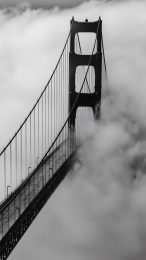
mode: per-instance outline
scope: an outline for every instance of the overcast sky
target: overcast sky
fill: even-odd
[[[57,189],[42,211],[21,240],[10,256],[9,260],[24,260],[28,259],[37,260],[146,260],[145,240],[146,236],[146,155],[146,121],[145,117],[146,105],[146,17],[145,13],[146,7],[146,1],[124,1],[108,4],[95,1],[90,1],[72,9],[51,12],[28,10],[15,17],[0,13],[0,112],[1,118],[0,137],[4,145],[18,127],[36,100],[53,69],[56,63],[63,46],[69,30],[70,17],[75,16],[76,20],[85,20],[86,16],[90,20],[97,20],[100,14],[103,20],[103,33],[108,72],[109,83],[102,98],[102,118],[100,122],[89,126],[91,137],[89,141],[80,152],[79,157],[83,166],[76,172],[72,172]],[[138,177],[133,181],[133,174]]]
[[[83,1],[85,0],[40,0],[21,0],[0,0],[0,7],[8,7],[13,6],[13,7],[18,5],[24,7],[24,8],[30,6],[28,7],[35,8],[51,8],[55,6],[57,6],[61,8],[65,8],[77,6],[79,4],[83,2],[87,2],[90,0]],[[113,0],[100,0],[101,2],[105,1],[109,2]],[[123,1],[128,1],[126,0],[122,0]],[[121,0],[118,0],[119,1],[117,2],[121,1]],[[114,0],[114,1],[118,1],[116,0]],[[94,0],[97,1],[98,1],[98,0]],[[138,0],[140,1],[142,0]]]
[[[0,7],[12,6],[21,5],[21,4],[24,5],[30,5],[31,7],[35,7],[35,8],[39,7],[43,7],[48,8],[55,6],[64,7],[71,7],[81,3],[82,2],[84,2],[84,0],[40,0],[42,1],[38,0],[26,0],[28,1],[20,0],[0,0]]]

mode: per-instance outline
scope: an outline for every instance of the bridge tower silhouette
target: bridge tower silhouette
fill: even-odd
[[[102,34],[102,22],[100,18],[95,22],[78,22],[72,19],[70,31],[59,59],[51,76],[39,97],[31,110],[18,129],[0,153],[0,170],[1,174],[0,193],[0,260],[7,259],[10,254],[52,194],[70,170],[75,159],[76,152],[86,139],[86,124],[81,124],[82,129],[76,129],[76,115],[78,107],[92,108],[95,120],[100,117],[101,88],[103,71],[102,66],[102,57],[103,59],[106,73],[106,66]],[[95,33],[95,38],[91,54],[89,55],[82,53],[78,34],[79,32]],[[76,90],[76,71],[78,66],[87,66],[83,80],[78,92]],[[94,69],[94,79],[95,77],[94,92],[90,92],[90,82],[87,77],[92,66]],[[75,53],[75,41],[76,35],[80,53]],[[88,85],[89,93],[85,93],[85,83]],[[84,121],[88,120],[88,117],[84,116]]]
[[[69,124],[70,129],[73,130],[75,129],[75,123],[77,108],[80,107],[91,107],[93,110],[94,115],[95,119],[98,119],[100,115],[101,90],[102,65],[102,22],[100,18],[97,22],[89,22],[86,18],[85,22],[81,22],[75,21],[73,17],[70,24],[71,30],[70,44],[69,63],[69,113],[71,113]],[[76,83],[75,85],[76,79],[75,81],[76,75],[76,70],[78,66],[86,66],[89,64],[94,68],[95,74],[95,82],[94,93],[80,93],[79,98],[78,95],[79,93],[76,92]],[[80,54],[80,55],[75,53],[75,36],[79,33],[95,33],[96,35],[96,39],[94,48],[93,53],[95,49],[96,51],[94,54],[90,55]],[[90,69],[88,66],[88,70]]]

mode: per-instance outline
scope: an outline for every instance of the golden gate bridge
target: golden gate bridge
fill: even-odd
[[[8,143],[0,153],[0,171],[1,175],[0,192],[0,259],[6,259],[12,251],[40,211],[57,187],[69,171],[76,157],[76,152],[87,138],[87,126],[91,117],[91,108],[96,121],[100,118],[100,109],[103,72],[107,76],[106,64],[104,50],[102,31],[102,22],[101,18],[95,22],[88,22],[87,18],[84,22],[75,21],[73,17],[70,23],[70,31],[60,57],[54,70],[50,78],[34,106],[17,131]],[[80,38],[81,33],[94,34],[94,40],[91,54],[83,54]]]

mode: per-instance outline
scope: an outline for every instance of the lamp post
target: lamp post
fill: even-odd
[[[7,198],[9,194],[9,191],[10,185],[7,185]]]

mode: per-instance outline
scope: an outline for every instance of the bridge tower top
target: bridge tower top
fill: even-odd
[[[101,46],[102,28],[102,21],[100,17],[99,16],[99,20],[94,22],[89,22],[87,18],[85,21],[86,22],[81,22],[75,21],[74,17],[72,17],[72,20],[70,22],[71,31],[70,46],[70,52],[73,53],[75,52],[75,37],[76,33],[81,33],[79,32],[86,33],[95,33],[97,38],[97,52],[101,52]]]

